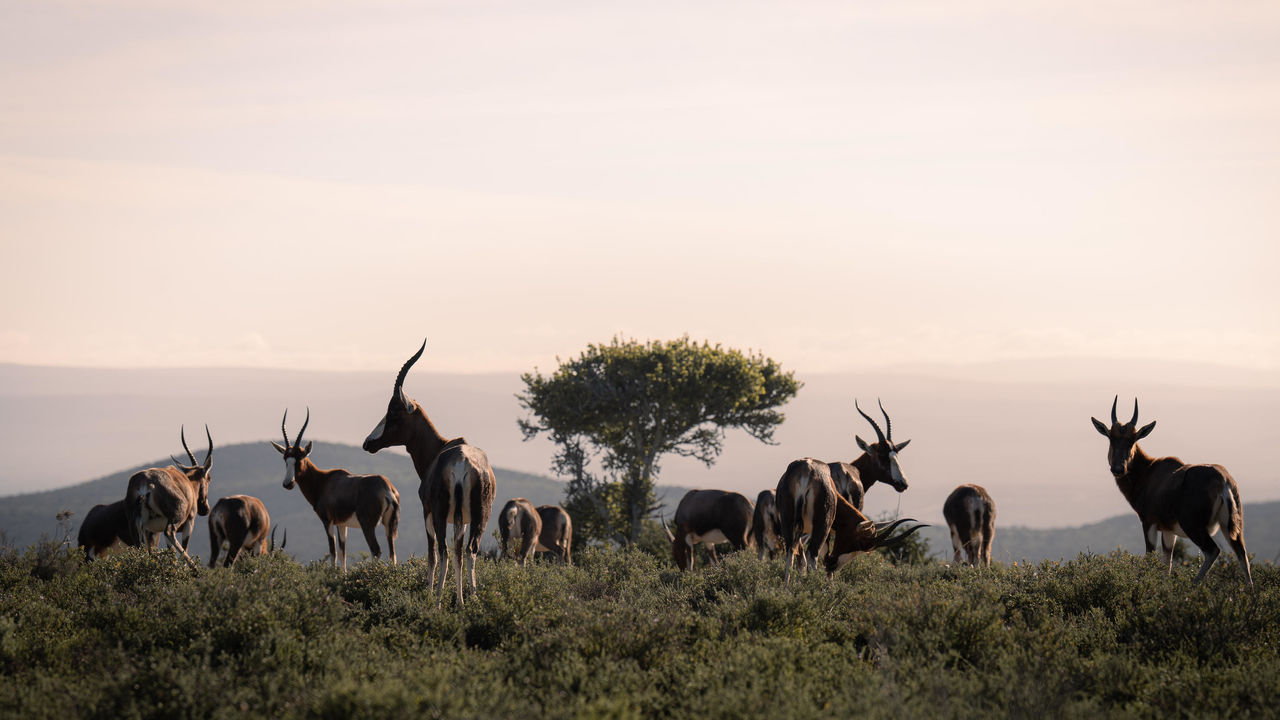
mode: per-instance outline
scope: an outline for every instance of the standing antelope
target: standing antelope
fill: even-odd
[[[208,567],[216,567],[218,557],[224,543],[229,547],[223,567],[231,567],[243,550],[260,556],[267,551],[267,541],[271,523],[266,508],[259,498],[245,495],[233,495],[222,498],[213,506],[208,518],[211,552]]]
[[[1091,418],[1094,428],[1109,440],[1108,463],[1118,487],[1141,521],[1147,554],[1154,550],[1156,534],[1160,534],[1168,570],[1171,575],[1173,550],[1179,536],[1189,538],[1205,555],[1195,583],[1202,580],[1221,552],[1213,536],[1219,529],[1241,563],[1248,581],[1252,585],[1251,571],[1243,534],[1243,513],[1237,483],[1223,465],[1189,465],[1172,456],[1155,458],[1146,454],[1136,443],[1154,429],[1156,421],[1138,429],[1138,403],[1136,399],[1132,419],[1122,425],[1117,418],[1118,394],[1113,401],[1110,428],[1095,418]]]
[[[568,512],[558,505],[544,505],[536,507],[541,520],[541,530],[535,550],[554,553],[559,559],[567,565],[572,565],[571,555],[572,535],[572,522]]]
[[[206,431],[209,447],[203,464],[197,463],[185,440],[185,428],[181,428],[181,440],[191,465],[183,465],[175,457],[173,466],[142,470],[132,476],[128,483],[125,501],[130,523],[139,539],[152,549],[156,543],[155,533],[163,533],[170,548],[180,553],[193,568],[198,567],[186,550],[197,514],[203,516],[209,514],[208,493],[212,463],[212,439],[206,424]],[[182,533],[181,543],[176,535]]]
[[[131,525],[126,508],[126,501],[122,499],[112,503],[95,505],[85,516],[78,533],[78,546],[84,547],[86,562],[105,555],[110,551],[121,545],[136,547],[140,544],[136,539],[136,530]]]
[[[850,463],[831,463],[832,478],[841,494],[861,511],[864,494],[877,482],[885,483],[901,494],[907,489],[908,483],[901,469],[897,455],[910,443],[910,439],[895,444],[892,440],[892,421],[878,399],[878,404],[887,423],[883,432],[873,418],[861,410],[855,397],[855,407],[860,415],[871,424],[877,435],[877,442],[869,444],[855,434],[855,442],[864,453]]]
[[[750,543],[754,509],[752,503],[740,493],[710,489],[706,490],[691,490],[685,494],[678,506],[674,517],[675,533],[663,526],[672,545],[673,559],[680,570],[692,570],[694,562],[694,547],[699,543],[704,544],[713,564],[719,563],[713,544],[720,542],[729,542],[735,550],[741,550]]]
[[[324,470],[318,468],[308,457],[313,447],[312,441],[304,448],[299,445],[309,423],[309,407],[306,419],[295,440],[290,444],[285,427],[287,409],[283,415],[281,429],[286,445],[270,443],[283,457],[286,471],[283,486],[286,490],[292,489],[296,481],[304,497],[311,505],[324,526],[332,564],[346,570],[346,550],[347,528],[361,528],[374,559],[380,558],[381,550],[374,531],[380,522],[384,526],[390,562],[396,564],[395,542],[400,518],[400,501],[398,491],[384,475],[357,475],[340,468]]]
[[[873,523],[835,489],[828,464],[811,457],[791,462],[780,479],[776,492],[776,501],[781,521],[780,526],[784,545],[785,581],[789,582],[797,544],[802,535],[808,534],[807,556],[801,560],[807,568],[823,557],[828,575],[832,575],[858,554],[870,552],[880,547],[891,547],[901,543],[912,533],[926,526],[916,525],[895,537],[890,535],[899,524],[915,521],[906,519],[883,523]],[[827,545],[828,535],[832,538],[829,552]]]
[[[960,564],[963,550],[970,565],[991,566],[991,546],[995,529],[996,508],[993,500],[984,487],[971,484],[958,486],[947,498],[943,507],[943,514],[949,527],[954,551],[954,563]]]
[[[500,557],[504,558],[509,557],[511,541],[518,538],[520,542],[516,557],[518,563],[522,566],[533,556],[542,528],[542,522],[540,514],[526,498],[513,498],[506,503],[498,515],[498,524],[501,541]]]
[[[759,493],[755,504],[751,532],[752,540],[758,550],[760,559],[772,558],[775,552],[781,548],[781,538],[779,529],[780,521],[776,504],[776,495],[774,490],[764,490]]]
[[[457,569],[457,603],[463,604],[463,551],[464,525],[470,528],[467,550],[470,557],[470,578],[473,595],[477,590],[475,565],[480,543],[496,494],[496,479],[484,451],[467,443],[462,437],[447,440],[439,433],[422,408],[404,393],[403,384],[408,371],[426,349],[424,344],[400,369],[385,415],[364,442],[363,449],[371,453],[393,446],[404,446],[411,457],[420,480],[419,497],[422,502],[428,541],[428,571],[433,576],[439,563],[439,588],[443,593],[448,571],[448,556],[444,551],[448,523],[454,525],[454,558]],[[438,563],[439,555],[445,555],[444,562]]]

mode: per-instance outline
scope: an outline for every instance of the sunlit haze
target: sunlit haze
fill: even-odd
[[[1154,357],[1268,369],[1280,367],[1279,243],[1280,211],[1280,8],[1261,3],[822,3],[435,2],[267,3],[41,2],[0,6],[0,222],[4,275],[0,288],[0,362],[107,367],[214,366],[387,370],[429,337],[423,370],[456,372],[546,370],[592,341],[689,335],[762,351],[800,372],[1041,357]]]

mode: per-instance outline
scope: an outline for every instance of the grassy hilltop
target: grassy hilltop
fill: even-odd
[[[1191,585],[1191,565],[1167,578],[1153,562],[1126,555],[977,570],[933,564],[895,568],[876,556],[855,561],[832,581],[815,572],[783,585],[780,567],[740,552],[718,567],[682,574],[643,552],[584,552],[575,566],[480,563],[480,593],[459,611],[447,597],[440,609],[425,590],[425,566],[418,559],[395,567],[365,562],[343,576],[321,563],[299,565],[281,554],[247,559],[232,569],[190,571],[168,555],[150,559],[137,550],[88,565],[53,547],[4,552],[0,562],[0,716],[19,718],[120,717],[695,717],[699,718],[780,717],[1245,717],[1270,715],[1280,701],[1280,570],[1255,567],[1256,588],[1248,588],[1236,568],[1217,567],[1202,586]]]

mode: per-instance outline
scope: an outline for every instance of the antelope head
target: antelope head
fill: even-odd
[[[1130,421],[1122,424],[1118,421],[1117,414],[1118,394],[1113,401],[1110,428],[1095,418],[1091,418],[1093,424],[1100,434],[1109,439],[1109,445],[1107,457],[1110,469],[1114,477],[1119,478],[1127,474],[1129,464],[1134,456],[1137,442],[1148,435],[1154,429],[1156,422],[1154,421],[1139,429],[1137,425],[1138,417],[1138,402],[1136,398],[1133,415]]]
[[[211,479],[212,455],[213,446],[209,430],[206,423],[206,431],[208,442],[208,449],[204,463],[198,463],[189,448],[185,440],[185,427],[181,427],[181,438],[183,447],[190,461],[190,465],[185,465],[171,455],[174,467],[187,477],[197,488],[197,513],[202,516],[207,516],[211,510],[208,501],[208,486]]]
[[[285,442],[284,446],[273,442],[271,444],[283,457],[285,465],[285,474],[283,486],[286,490],[293,488],[297,475],[298,467],[302,460],[308,456],[314,445],[310,440],[304,449],[301,445],[301,440],[309,423],[309,406],[304,424],[292,444],[290,443],[285,426],[287,418],[287,408],[284,414],[281,427],[283,436]]]
[[[918,524],[895,536],[891,534],[901,524],[915,521],[909,517],[890,522],[876,523],[870,520],[859,522],[851,534],[840,533],[833,541],[831,551],[826,555],[825,564],[828,574],[832,575],[857,555],[871,552],[879,548],[891,548],[903,543],[912,533],[929,526]]]
[[[908,483],[899,465],[898,453],[909,444],[910,439],[894,444],[891,438],[891,420],[878,399],[878,403],[886,421],[886,431],[882,432],[876,421],[861,410],[855,397],[855,408],[872,426],[876,433],[878,440],[870,445],[859,436],[855,436],[856,443],[876,464],[888,478],[887,483],[900,493],[907,489]]]
[[[365,451],[375,453],[384,448],[406,444],[412,434],[412,427],[408,419],[418,411],[418,405],[404,393],[403,384],[409,370],[425,351],[425,339],[423,345],[401,368],[396,380],[386,414],[366,439],[362,446]]]

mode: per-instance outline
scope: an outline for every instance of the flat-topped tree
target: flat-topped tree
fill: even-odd
[[[527,441],[545,431],[560,448],[552,463],[555,472],[572,476],[565,503],[580,531],[590,528],[605,536],[631,542],[638,540],[643,522],[654,510],[654,485],[659,471],[659,459],[666,453],[695,458],[710,466],[720,454],[726,429],[740,428],[764,443],[772,443],[773,433],[785,416],[777,409],[796,395],[802,384],[769,357],[692,341],[687,336],[676,340],[641,342],[616,338],[609,344],[591,345],[578,358],[564,363],[548,378],[536,371],[522,375],[526,388],[517,398],[530,415],[519,423]],[[600,455],[603,469],[613,477],[610,481],[597,480],[585,469],[595,455]]]

